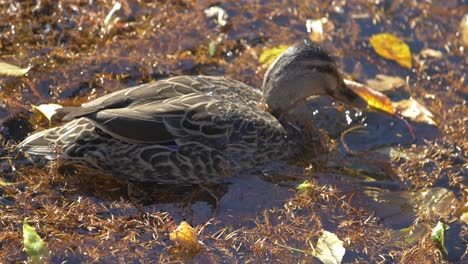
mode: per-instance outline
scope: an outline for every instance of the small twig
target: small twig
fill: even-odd
[[[343,146],[348,153],[355,155],[360,153],[361,152],[357,152],[350,149],[347,144],[344,138],[347,134],[355,130],[357,130],[365,127],[361,125],[359,125],[350,128],[346,130],[341,134],[340,139],[343,144]]]

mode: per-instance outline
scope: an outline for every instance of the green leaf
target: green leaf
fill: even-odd
[[[314,184],[306,180],[307,181],[305,181],[297,186],[296,189],[301,191],[304,190],[311,190],[315,187]]]
[[[14,65],[9,64],[4,62],[0,62],[0,75],[14,76],[17,77],[23,76],[25,74],[30,70],[30,67],[25,68],[21,68]]]
[[[217,46],[219,43],[220,42],[216,40],[209,43],[208,51],[208,55],[211,57],[213,57],[215,54]]]
[[[446,225],[442,222],[439,221],[436,226],[432,229],[431,236],[432,241],[436,243],[438,247],[442,249],[446,255],[447,253],[448,255],[448,251],[445,245],[444,233],[446,228]]]
[[[325,230],[323,230],[323,234],[318,240],[316,248],[313,253],[314,256],[320,259],[323,263],[328,264],[336,264],[341,263],[346,250],[343,246],[343,241],[340,240],[335,234]]]
[[[23,224],[23,240],[24,248],[27,254],[30,258],[32,263],[43,263],[48,255],[48,250],[46,244],[42,239],[37,233],[34,227],[30,226],[27,221],[27,218],[25,218]]]
[[[211,57],[213,57],[215,54],[218,46],[222,41],[225,35],[223,34],[221,34],[214,40],[209,43],[208,50],[208,55]]]

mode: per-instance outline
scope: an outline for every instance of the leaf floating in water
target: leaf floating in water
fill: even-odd
[[[382,34],[373,35],[370,39],[370,43],[378,55],[382,56],[382,57],[396,61],[400,65],[410,69],[412,68],[412,63],[411,52],[409,46],[400,39],[392,34],[388,33],[380,33]]]
[[[340,240],[335,234],[325,230],[323,230],[323,234],[318,240],[317,245],[313,253],[314,256],[320,259],[323,263],[328,264],[336,264],[341,263],[346,250],[343,246],[343,241]]]
[[[374,108],[390,114],[395,116],[396,111],[392,104],[392,101],[385,95],[364,85],[363,84],[348,80],[345,80],[345,84],[353,91],[365,100],[367,101],[368,105]]]
[[[441,59],[443,57],[443,53],[441,51],[433,49],[428,48],[421,50],[420,55],[424,58],[432,58]]]
[[[212,57],[216,54],[217,47],[222,41],[225,35],[224,34],[220,34],[216,39],[216,40],[210,42],[208,48],[208,54],[211,58]]]
[[[464,222],[466,224],[468,224],[468,212],[464,212],[460,217],[460,220]]]
[[[395,246],[400,248],[404,248],[409,246],[413,246],[417,244],[424,236],[427,232],[427,228],[423,225],[417,225],[413,228],[405,228],[398,230],[393,230],[391,235],[392,239],[391,240],[391,244]]]
[[[9,64],[4,62],[0,62],[0,75],[5,75],[9,76],[20,77],[26,74],[30,69],[30,67],[25,68],[21,68],[17,66]]]
[[[323,23],[322,19],[314,19],[316,20],[311,19],[307,19],[306,22],[306,29],[309,34],[309,36],[312,41],[318,42],[322,42],[324,39],[323,27]],[[323,21],[326,21],[326,17],[325,20]]]
[[[197,234],[194,228],[190,226],[187,222],[183,221],[182,221],[178,227],[170,234],[170,239],[182,247],[186,249],[191,252],[197,252],[201,250],[202,246],[201,242],[198,241]]]
[[[296,188],[300,193],[302,195],[308,196],[312,195],[315,186],[312,182],[305,180],[307,181],[305,181],[297,186]]]
[[[434,115],[426,108],[414,99],[410,98],[410,99],[400,101],[393,103],[394,107],[400,112],[401,116],[405,117],[415,122],[424,123],[435,126],[437,125]]]
[[[52,116],[55,114],[57,109],[62,108],[62,106],[57,104],[42,104],[38,106],[32,105],[33,109],[35,109],[39,111],[41,113],[50,121],[51,121]]]
[[[395,104],[387,96],[364,85],[363,84],[348,80],[344,80],[345,84],[352,90],[362,97],[367,102],[369,106],[387,113],[394,116],[398,117],[404,122],[408,129],[413,139],[417,138],[416,137],[414,129],[409,123],[409,122],[402,117],[406,115],[396,112]]]
[[[468,14],[465,14],[460,23],[459,30],[463,44],[466,47],[468,47]]]
[[[263,51],[258,60],[262,65],[268,65],[274,62],[278,56],[279,57],[289,46],[287,45],[279,45],[279,46],[267,49]]]
[[[312,189],[314,188],[314,184],[306,180],[307,181],[305,181],[297,186],[296,189],[299,190],[303,190]]]
[[[23,224],[23,242],[24,248],[27,254],[30,258],[32,263],[40,263],[44,262],[44,260],[48,255],[48,250],[46,244],[42,239],[37,233],[34,227],[30,226],[27,221],[27,218],[25,218]]]
[[[221,27],[228,25],[228,22],[229,16],[226,11],[222,8],[218,6],[212,6],[204,10],[204,13],[206,17],[210,18],[214,18],[216,19],[216,23]]]
[[[448,254],[448,251],[445,245],[445,240],[444,235],[446,227],[446,225],[442,222],[439,221],[436,226],[432,229],[431,236],[432,241],[436,243],[438,247],[439,247],[443,250],[445,254]]]
[[[6,182],[2,179],[0,177],[0,186],[8,186],[13,185],[13,183],[7,182]]]
[[[369,87],[380,92],[391,91],[395,90],[397,88],[402,87],[405,85],[405,81],[401,78],[397,76],[390,76],[382,74],[377,74],[376,78],[374,79],[367,80],[366,83]]]

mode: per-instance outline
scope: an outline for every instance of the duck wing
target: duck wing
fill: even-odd
[[[201,138],[221,138],[227,135],[233,124],[225,118],[225,112],[221,106],[222,102],[214,97],[209,91],[217,87],[199,77],[187,76],[180,76],[169,79],[142,85],[112,93],[78,107],[63,108],[58,111],[58,115],[63,117],[62,121],[68,121],[79,118],[85,117],[93,121],[97,127],[114,137],[133,144],[153,144],[170,145],[177,144],[181,141],[187,141],[196,137],[199,142]]]

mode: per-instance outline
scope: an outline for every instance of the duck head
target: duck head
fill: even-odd
[[[352,106],[363,109],[367,107],[367,102],[346,86],[342,77],[338,70],[334,60],[329,53],[316,44],[308,40],[304,40],[287,49],[267,70],[262,86],[263,96],[263,101],[267,106],[268,110],[275,116],[278,117],[287,112],[299,104],[305,101],[308,97],[315,96],[327,95]]]

